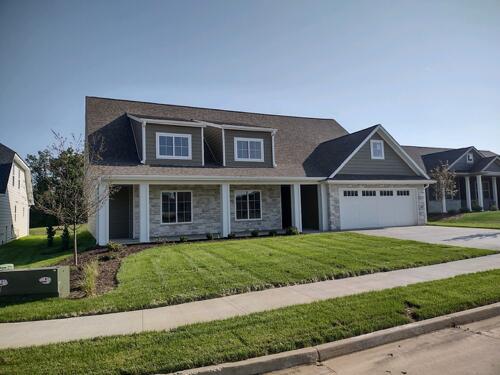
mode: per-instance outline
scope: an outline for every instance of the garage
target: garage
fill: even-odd
[[[401,226],[416,225],[418,220],[417,211],[416,189],[406,188],[391,189],[369,188],[361,189],[340,189],[340,224],[342,230],[366,228],[375,228],[393,226]]]

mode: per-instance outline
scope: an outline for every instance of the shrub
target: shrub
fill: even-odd
[[[82,277],[80,283],[80,287],[87,297],[96,295],[97,289],[97,279],[99,272],[99,265],[97,260],[92,260],[91,262],[87,263],[83,266],[83,270]]]
[[[46,227],[47,241],[47,245],[48,247],[52,247],[53,245],[54,237],[56,232],[53,227],[54,226],[50,225]]]
[[[212,233],[206,233],[206,236],[207,240],[213,240],[214,237]]]
[[[70,245],[70,236],[69,231],[67,226],[65,225],[62,232],[61,237],[61,242],[63,251],[64,250],[68,250]]]
[[[467,208],[460,208],[460,212],[463,213],[468,213],[471,211]]]
[[[490,211],[498,211],[498,207],[494,204],[490,206]]]
[[[277,232],[276,230],[273,230],[269,231],[269,236],[273,236],[271,237],[277,236]]]
[[[482,207],[478,205],[473,205],[472,207],[472,211],[477,212],[478,212],[482,211]]]
[[[183,243],[188,241],[188,238],[185,236],[180,236],[179,238],[179,242]]]
[[[298,229],[296,227],[292,226],[286,229],[286,234],[289,235],[298,235],[299,233]]]
[[[257,230],[252,230],[251,232],[251,236],[254,237],[258,237],[259,235],[259,231]]]
[[[449,211],[448,209],[448,214],[450,215],[454,215],[458,213],[459,212],[455,209],[450,209]]]
[[[110,241],[107,246],[108,250],[112,252],[117,252],[121,251],[124,247],[123,245],[115,242]]]
[[[232,239],[236,238],[236,237],[235,233],[231,233],[233,232],[229,233],[227,237],[228,239]]]

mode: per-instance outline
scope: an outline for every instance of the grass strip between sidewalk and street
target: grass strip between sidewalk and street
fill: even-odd
[[[450,246],[364,235],[355,233],[344,232],[216,241],[163,245],[148,249],[127,257],[123,261],[117,275],[118,285],[116,289],[99,296],[77,299],[50,298],[42,300],[14,297],[0,297],[0,322],[27,321],[135,310],[171,305],[284,286],[307,283],[441,263],[493,254],[495,251]]]
[[[452,278],[328,300],[304,305],[298,305],[226,320],[190,325],[167,332],[156,332],[96,339],[18,349],[0,350],[0,374],[133,374],[167,373],[184,369],[240,360],[317,345],[392,327],[493,303],[500,301],[500,270],[463,275]]]

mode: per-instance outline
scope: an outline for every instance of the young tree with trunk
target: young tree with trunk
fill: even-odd
[[[47,214],[56,217],[60,225],[66,226],[71,230],[73,237],[74,265],[78,265],[78,241],[77,232],[80,225],[86,222],[89,216],[95,215],[104,202],[109,196],[111,190],[99,193],[97,187],[100,175],[100,167],[97,163],[103,150],[103,143],[95,141],[93,145],[84,145],[81,138],[73,137],[69,140],[57,133],[53,132],[55,140],[53,144],[49,149],[48,177],[46,181],[46,189],[35,197],[35,204],[38,209]]]
[[[434,192],[436,200],[441,200],[446,198],[446,196],[453,196],[457,193],[456,174],[452,171],[449,170],[449,166],[448,162],[440,162],[440,165],[431,170],[430,177],[436,181],[436,183],[434,186]]]

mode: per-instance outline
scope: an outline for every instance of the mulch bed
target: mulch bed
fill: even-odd
[[[99,274],[97,278],[96,287],[98,295],[103,294],[115,288],[118,284],[116,276],[123,259],[128,256],[137,253],[154,246],[151,244],[138,244],[134,245],[123,246],[119,251],[111,251],[107,248],[98,248],[79,253],[78,258],[78,266],[73,266],[73,257],[70,257],[57,264],[60,265],[67,265],[71,266],[70,277],[70,294],[69,298],[84,298],[85,294],[81,290],[79,285],[83,274],[83,267],[88,263],[96,259],[99,264]]]

